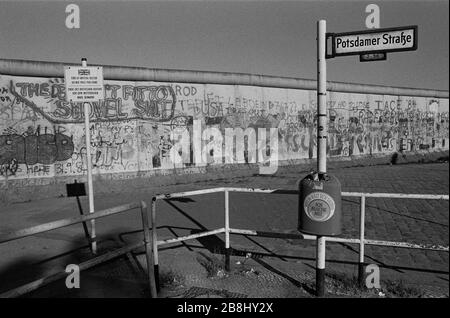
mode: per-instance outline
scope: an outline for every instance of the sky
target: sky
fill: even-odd
[[[449,90],[449,4],[448,0],[380,1],[303,1],[228,1],[224,0],[206,1],[27,1],[20,0],[11,1],[0,0],[0,58],[79,63],[82,56],[88,58],[88,64],[136,66],[153,68],[247,73],[311,79],[316,79],[316,20],[326,19],[328,32],[341,32],[366,30],[366,5],[377,4],[380,9],[380,28],[418,25],[418,51],[389,53],[386,61],[360,63],[358,55],[327,59],[327,78],[331,81],[432,89]],[[80,29],[68,29],[65,24],[67,14],[64,9],[73,2],[80,7]]]

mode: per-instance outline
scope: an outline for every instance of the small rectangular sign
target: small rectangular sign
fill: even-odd
[[[66,184],[66,188],[67,194],[68,197],[79,196],[86,196],[85,184],[83,183],[78,183],[77,182],[70,184]]]
[[[332,53],[329,57],[351,55],[358,55],[370,53],[377,53],[416,50],[417,48],[417,26],[409,26],[404,27],[381,29],[376,29],[350,32],[340,33],[328,33],[327,36],[332,38]]]
[[[360,57],[360,62],[381,61],[386,60],[387,60],[387,54],[383,52],[384,53],[373,53],[361,54]]]
[[[80,102],[98,101],[104,99],[103,72],[103,67],[79,67],[69,66],[65,68],[65,76],[66,98],[67,101]]]

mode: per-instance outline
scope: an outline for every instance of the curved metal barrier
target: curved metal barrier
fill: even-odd
[[[157,195],[152,198],[151,220],[148,219],[147,206],[145,202],[127,204],[99,211],[86,215],[63,219],[8,233],[0,236],[0,244],[20,239],[26,237],[99,218],[105,217],[139,208],[141,212],[144,238],[142,242],[132,243],[79,264],[80,270],[84,270],[130,252],[144,245],[146,257],[148,282],[151,297],[157,297],[157,292],[159,288],[159,271],[158,246],[165,245],[222,233],[225,233],[225,269],[230,270],[230,234],[250,235],[282,238],[316,240],[316,236],[304,234],[290,234],[274,232],[266,232],[247,229],[240,229],[230,228],[229,211],[229,192],[272,194],[298,194],[297,190],[220,187],[216,188]],[[224,210],[224,227],[199,233],[173,238],[158,241],[157,235],[156,210],[156,200],[166,200],[220,192],[224,192],[225,203]],[[325,237],[325,241],[355,244],[359,245],[358,279],[361,284],[364,279],[364,251],[365,245],[374,245],[391,247],[449,252],[449,247],[435,244],[422,244],[365,239],[365,198],[371,198],[423,199],[430,200],[449,200],[449,195],[415,194],[385,193],[370,193],[342,192],[343,197],[360,197],[360,225],[359,238]],[[27,293],[67,276],[66,271],[60,271],[55,274],[42,278],[0,294],[0,298],[9,297],[16,297]]]
[[[235,234],[259,236],[266,236],[275,235],[280,238],[316,240],[316,236],[299,233],[298,235],[272,232],[267,232],[245,229],[238,229],[230,228],[229,223],[229,192],[272,194],[293,194],[298,195],[298,190],[276,189],[241,188],[227,187],[215,188],[183,192],[157,195],[152,198],[152,220],[153,228],[152,232],[153,238],[153,256],[155,273],[155,277],[158,286],[158,273],[159,269],[158,250],[158,246],[194,239],[201,237],[225,233],[225,269],[229,271],[230,265],[230,234]],[[158,241],[156,227],[156,201],[177,198],[187,197],[218,192],[224,192],[225,197],[224,218],[224,227],[212,230],[180,237],[163,240]],[[360,219],[359,238],[325,237],[325,241],[355,244],[359,245],[358,279],[360,286],[364,281],[364,269],[365,245],[372,245],[401,248],[428,250],[443,252],[449,252],[449,247],[435,244],[420,244],[405,242],[399,242],[368,239],[365,238],[365,206],[366,198],[418,199],[433,200],[449,200],[449,195],[417,194],[387,193],[374,193],[342,192],[342,197],[360,197]]]
[[[16,240],[68,226],[85,222],[87,221],[109,216],[135,209],[140,209],[142,220],[143,233],[144,233],[143,241],[130,244],[93,258],[78,265],[81,271],[128,253],[140,247],[144,246],[146,254],[148,281],[151,297],[157,296],[152,257],[150,227],[146,203],[142,201],[139,203],[132,203],[111,208],[99,211],[86,215],[63,219],[8,233],[0,236],[0,244]],[[0,294],[0,298],[17,297],[23,295],[67,276],[67,273],[63,270],[49,276],[44,277]]]

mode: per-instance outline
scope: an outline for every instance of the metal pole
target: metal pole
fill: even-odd
[[[326,56],[326,20],[321,20],[317,22],[317,100],[318,119],[317,128],[317,169],[319,174],[326,174],[326,156],[327,134],[327,120],[326,97]]]
[[[157,291],[154,273],[154,268],[152,248],[151,236],[149,230],[149,223],[147,211],[147,205],[143,200],[141,203],[141,209],[142,221],[144,236],[144,241],[146,257],[147,267],[148,280],[149,284],[150,294],[152,298],[157,298]]]
[[[359,254],[358,273],[358,277],[359,287],[362,288],[364,287],[364,251],[365,223],[365,196],[363,195],[361,196],[360,209],[360,237]]]
[[[316,253],[316,295],[319,297],[323,297],[325,294],[325,263],[326,251],[325,253],[326,247],[326,239],[324,236],[320,236],[317,238]]]
[[[327,129],[326,91],[326,20],[321,20],[317,22],[317,170],[320,175],[326,173],[326,161]],[[318,297],[324,296],[325,275],[325,237],[318,236],[316,242],[316,292]]]
[[[225,269],[226,271],[230,271],[230,236],[229,215],[229,192],[226,190],[224,191],[225,195]]]
[[[88,102],[83,103],[84,108],[85,128],[85,134],[86,154],[87,160],[86,158],[87,172],[88,189],[89,207],[89,213],[95,213],[94,203],[93,188],[92,176],[91,153],[90,144],[91,146],[90,137],[90,132],[89,113]],[[94,218],[91,222],[91,249],[93,254],[97,254],[97,247],[95,239],[96,238],[95,223]],[[81,59],[82,67],[87,67],[87,61],[86,57]]]
[[[158,292],[160,291],[159,272],[158,248],[157,240],[157,236],[156,215],[156,198],[154,197],[153,196],[152,201],[151,217],[152,223],[152,235],[153,253],[154,275],[156,284],[156,288]]]
[[[89,244],[91,241],[89,231],[86,222],[82,222],[82,225],[84,230],[85,236],[88,241]],[[80,196],[76,196],[76,198],[80,214],[82,216],[84,215],[81,204],[79,197]]]

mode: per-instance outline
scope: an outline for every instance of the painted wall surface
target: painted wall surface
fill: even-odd
[[[176,165],[170,156],[170,151],[175,141],[171,139],[171,132],[192,134],[193,122],[201,122],[204,129],[214,127],[223,132],[227,128],[278,128],[278,160],[313,158],[316,152],[316,130],[315,125],[316,91],[245,86],[148,82],[105,81],[105,101],[90,103],[91,137],[91,149],[94,174],[117,173],[171,169]],[[65,102],[65,91],[63,79],[12,76],[0,75],[0,180],[83,175],[86,170],[85,159],[86,153],[84,119],[82,104]],[[449,139],[449,99],[329,92],[328,97],[329,127],[328,155],[339,157],[389,153],[400,150],[406,151],[448,149]],[[176,151],[184,160],[184,167],[195,167],[201,164],[194,162],[191,148]],[[209,156],[206,164],[225,164],[225,155],[220,158]],[[247,153],[243,157],[244,162],[250,160]]]

